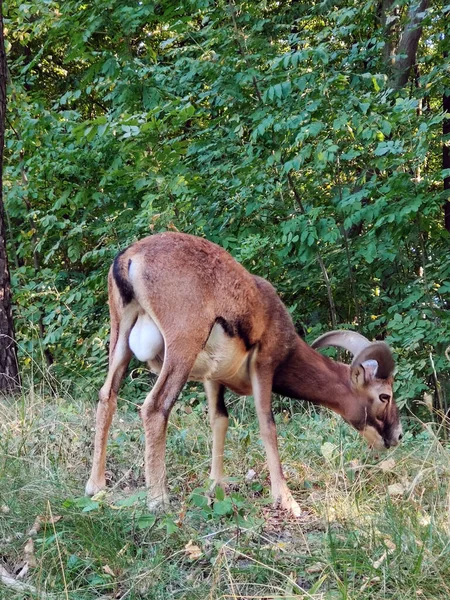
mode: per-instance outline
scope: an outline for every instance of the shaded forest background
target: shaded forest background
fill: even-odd
[[[401,405],[425,401],[442,411],[450,407],[449,362],[444,353],[450,342],[450,210],[449,117],[450,75],[448,62],[450,7],[443,2],[371,1],[326,2],[202,0],[163,2],[40,0],[22,3],[3,2],[9,81],[4,183],[9,263],[11,268],[16,336],[24,375],[38,376],[48,368],[56,379],[85,385],[89,393],[105,374],[107,332],[106,275],[114,255],[137,238],[169,228],[204,236],[226,248],[252,272],[268,278],[277,288],[301,333],[309,340],[331,327],[354,327],[370,338],[387,339],[398,357],[397,396]]]

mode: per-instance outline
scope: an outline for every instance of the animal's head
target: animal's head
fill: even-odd
[[[354,358],[349,368],[350,380],[349,384],[350,388],[348,407],[344,416],[348,422],[356,428],[372,447],[380,449],[398,445],[402,437],[402,429],[399,416],[399,411],[393,398],[393,373],[395,366],[391,351],[388,345],[383,342],[371,342],[359,333],[348,331],[332,331],[320,337],[312,344],[313,349],[328,346],[335,346],[343,348],[353,354]]]

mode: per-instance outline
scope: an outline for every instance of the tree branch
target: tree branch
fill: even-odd
[[[250,68],[250,65],[247,59],[245,50],[241,41],[241,32],[240,32],[237,24],[236,17],[235,6],[232,0],[229,0],[229,4],[231,16],[233,22],[233,26],[235,31],[238,48],[239,52],[243,58],[248,68]],[[258,83],[255,76],[253,74],[252,79],[253,85],[257,96],[260,103],[264,102],[263,101],[262,96],[258,86]]]
[[[325,264],[317,248],[316,253],[316,257],[323,275],[324,281],[326,286],[330,310],[330,314],[332,323],[333,330],[337,328],[337,317],[335,305],[332,291],[331,284]],[[307,215],[301,199],[296,188],[292,178],[290,174],[287,175],[289,185],[293,193],[300,210],[302,214]]]

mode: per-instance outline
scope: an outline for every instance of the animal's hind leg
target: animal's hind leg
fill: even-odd
[[[172,408],[188,378],[197,357],[207,339],[210,328],[208,322],[202,329],[197,323],[197,330],[187,324],[171,334],[171,332],[165,334],[165,355],[162,370],[153,389],[146,399],[142,407],[141,412],[145,433],[145,474],[148,491],[148,506],[150,510],[163,510],[167,507],[169,500],[166,478],[165,455],[167,429],[169,416]],[[180,331],[184,332],[181,337]]]
[[[148,492],[148,506],[149,510],[157,511],[167,509],[169,502],[169,498],[166,479],[165,454],[167,429],[170,412],[174,404],[187,380],[195,358],[187,362],[184,354],[172,353],[170,347],[166,347],[166,354],[162,370],[153,389],[147,397],[141,409],[141,414],[145,432],[145,475]]]
[[[204,383],[205,390],[207,395],[210,421],[213,436],[212,459],[210,478],[213,482],[213,487],[221,483],[223,479],[223,463],[225,439],[229,422],[228,413],[224,401],[224,386],[215,381],[207,380]]]
[[[91,496],[103,489],[106,485],[105,475],[107,438],[113,416],[117,406],[117,395],[122,381],[131,358],[131,353],[128,343],[128,337],[132,322],[133,316],[123,319],[120,324],[120,330],[118,330],[118,324],[112,312],[111,317],[111,331],[109,368],[106,380],[99,393],[99,401],[96,416],[94,450],[91,474],[85,489],[86,494]]]

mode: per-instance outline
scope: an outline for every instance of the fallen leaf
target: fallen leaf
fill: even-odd
[[[41,516],[37,516],[33,525],[28,532],[28,536],[35,536],[40,530],[42,525],[46,524],[51,525],[56,523],[62,519],[62,516],[56,515],[51,516],[53,517]]]
[[[36,562],[33,539],[30,537],[27,541],[24,547],[24,560],[27,564],[28,562],[29,567],[33,568],[36,566]]]
[[[374,569],[378,569],[383,563],[386,560],[387,556],[387,552],[385,551],[380,558],[372,563]]]
[[[15,575],[16,580],[19,580],[25,578],[25,577],[28,573],[29,569],[29,564],[27,563],[25,563],[20,569],[16,576]]]
[[[391,554],[396,550],[396,546],[394,542],[388,538],[384,538],[384,543],[388,550],[388,553]]]
[[[424,513],[419,513],[418,521],[421,526],[428,526],[431,522],[431,518],[428,514]]]
[[[384,460],[378,464],[378,467],[384,472],[388,472],[393,470],[396,465],[396,461],[392,458],[387,458],[389,459]]]
[[[115,577],[115,575],[113,571],[109,565],[104,565],[102,568],[103,572],[113,577]]]
[[[321,563],[316,563],[310,566],[311,567],[306,568],[306,572],[309,574],[321,573],[324,569],[325,568],[323,564]]]
[[[394,496],[400,496],[404,494],[405,490],[404,486],[400,483],[396,483],[388,486],[387,490],[388,490],[389,495]]]
[[[199,547],[200,546],[194,545],[192,540],[189,540],[185,547],[185,551],[187,555],[190,560],[195,560],[201,557],[203,553]]]
[[[43,518],[41,516],[37,516],[35,520],[33,525],[29,531],[28,530],[28,535],[31,536],[36,536],[39,531],[41,527],[42,521]]]
[[[325,442],[321,447],[321,452],[324,457],[327,461],[331,461],[337,449],[336,445],[329,442]]]
[[[256,471],[255,471],[252,469],[250,469],[247,473],[245,477],[246,481],[250,482],[254,479],[256,475]]]
[[[380,582],[380,577],[374,577],[372,578],[367,578],[365,582],[363,584],[360,590],[361,592],[365,590],[368,586],[369,585]]]

